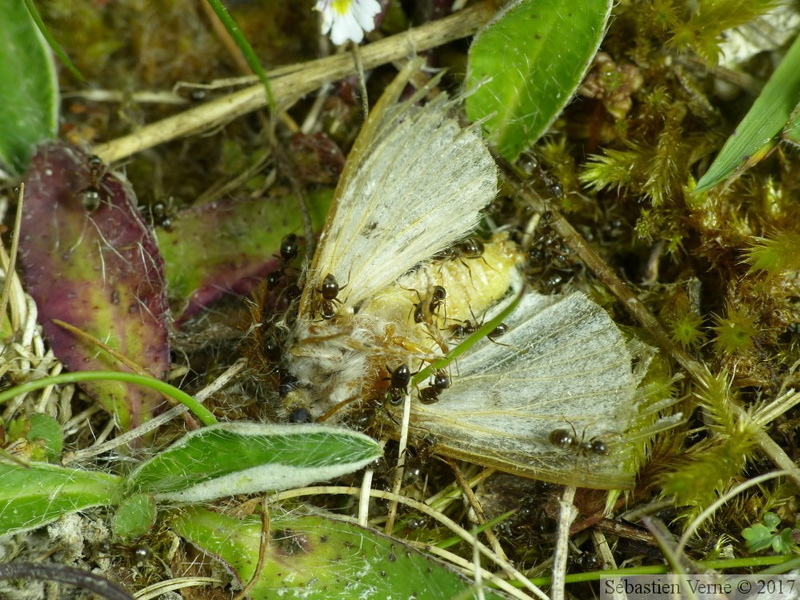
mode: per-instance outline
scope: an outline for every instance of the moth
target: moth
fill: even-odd
[[[280,368],[293,383],[285,398],[286,406],[310,411],[314,419],[336,423],[361,410],[373,409],[383,426],[397,435],[399,411],[395,401],[411,393],[410,437],[434,440],[434,452],[533,478],[585,487],[619,489],[633,486],[635,454],[631,436],[646,437],[653,429],[658,408],[636,391],[642,376],[633,370],[631,346],[603,309],[580,292],[559,296],[542,296],[526,291],[519,269],[524,254],[503,232],[496,232],[490,239],[465,242],[478,225],[484,208],[497,194],[497,169],[477,126],[462,127],[453,114],[456,105],[443,94],[417,107],[430,85],[404,102],[396,102],[416,63],[412,62],[387,89],[372,111],[352,149],[312,260],[306,267],[302,293],[282,318],[270,323],[281,343]],[[466,339],[470,349],[443,369],[433,370],[455,352],[465,331],[474,332],[500,314],[505,320],[505,333],[500,339]],[[410,376],[427,369],[436,387],[433,392]]]

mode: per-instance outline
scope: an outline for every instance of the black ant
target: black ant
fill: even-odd
[[[289,233],[282,239],[279,250],[280,256],[275,258],[281,259],[281,265],[269,273],[266,278],[268,290],[272,290],[278,287],[281,283],[286,275],[286,269],[294,258],[298,255],[299,250],[298,237],[295,233]]]
[[[454,337],[459,338],[467,337],[478,331],[483,325],[483,319],[479,321],[472,314],[474,321],[466,320],[453,326],[451,330]],[[487,336],[491,341],[495,341],[499,337],[503,336],[509,329],[507,324],[500,322]]]
[[[416,292],[419,299],[418,303],[414,304],[414,323],[424,323],[429,315],[435,315],[439,309],[443,305],[447,295],[444,286],[437,285],[432,288],[430,298],[427,302]]]
[[[147,208],[151,222],[154,227],[160,227],[167,231],[172,231],[172,224],[173,226],[172,216],[174,212],[174,203],[173,198],[169,197],[165,200],[159,200],[149,204]]]
[[[451,380],[448,374],[442,370],[437,370],[434,374],[433,379],[430,386],[422,389],[419,394],[419,399],[422,404],[431,404],[438,402],[440,393],[449,388],[451,384]]]
[[[328,320],[333,319],[336,315],[335,304],[341,304],[341,300],[337,297],[339,293],[345,286],[340,287],[334,275],[329,273],[323,280],[321,288],[317,290],[322,296],[320,304],[320,314],[324,320]]]
[[[282,269],[276,269],[268,274],[266,278],[267,286],[268,290],[273,290],[280,284],[284,277],[284,273]]]
[[[291,233],[285,236],[282,241],[280,247],[280,254],[282,259],[287,263],[294,259],[297,256],[299,249],[297,234]]]
[[[529,153],[523,153],[519,158],[517,164],[528,177],[536,176],[541,180],[552,197],[559,199],[564,197],[564,191],[561,183],[556,176],[547,171],[540,163],[536,157]]]
[[[483,256],[485,248],[483,242],[476,238],[467,238],[459,243],[457,247],[460,255],[465,258],[480,258]]]
[[[109,558],[124,557],[138,565],[150,562],[153,558],[153,552],[147,545],[143,544],[128,545],[106,541],[98,545],[99,556]]]
[[[461,323],[457,324],[453,326],[451,331],[454,337],[459,338],[466,337],[474,333],[478,330],[480,326],[476,324],[473,324],[470,320],[466,320]]]
[[[501,322],[486,336],[493,341],[498,337],[503,336],[509,329],[507,323]]]
[[[318,290],[322,296],[322,300],[320,304],[320,310],[322,318],[327,320],[332,319],[335,315],[334,306],[340,289],[338,283],[333,275],[329,273],[325,277],[322,283],[322,287]]]
[[[402,364],[393,371],[386,367],[390,374],[390,384],[387,393],[391,404],[396,405],[400,404],[407,393],[408,384],[410,383],[412,375],[409,366]]]
[[[557,447],[574,451],[582,455],[590,455],[603,456],[608,455],[610,451],[606,442],[598,437],[594,437],[589,440],[585,440],[585,433],[579,437],[574,427],[570,423],[572,431],[565,429],[557,429],[552,431],[549,437],[550,442]]]
[[[289,416],[290,423],[294,424],[313,423],[313,417],[309,410],[301,407],[302,408],[297,408],[292,411]]]
[[[429,302],[429,310],[432,315],[443,305],[446,298],[446,291],[444,287],[439,285],[437,285],[432,288],[430,301]]]
[[[90,155],[87,161],[89,184],[80,191],[82,204],[88,212],[94,212],[99,206],[105,195],[101,190],[100,185],[101,180],[107,171],[105,165],[101,159],[95,155]]]
[[[442,250],[433,255],[433,259],[441,261],[458,258],[478,258],[482,257],[485,248],[483,242],[476,238],[466,238],[449,247]]]

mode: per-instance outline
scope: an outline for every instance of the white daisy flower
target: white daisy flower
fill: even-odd
[[[349,39],[356,43],[361,43],[365,33],[373,30],[375,25],[374,18],[381,10],[378,0],[318,0],[314,9],[321,12],[323,17],[322,30],[323,35],[329,32],[333,44],[340,45]]]

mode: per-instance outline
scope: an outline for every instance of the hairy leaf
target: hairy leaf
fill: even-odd
[[[121,176],[110,172],[98,160],[63,142],[50,142],[40,146],[32,160],[25,187],[25,209],[21,225],[20,260],[28,291],[37,303],[40,321],[56,356],[71,370],[129,370],[116,360],[52,321],[58,319],[92,335],[140,366],[156,378],[163,378],[169,369],[169,348],[167,336],[167,309],[162,260],[153,236],[141,219],[133,190]],[[158,392],[122,382],[99,381],[82,384],[84,389],[114,415],[122,429],[129,429],[149,419],[162,401]]]
[[[241,422],[214,425],[190,433],[170,447],[145,463],[130,475],[129,487],[136,492],[152,494],[158,499],[191,502],[208,500],[231,495],[292,488],[340,476],[363,467],[381,455],[381,448],[374,440],[362,434],[344,429],[313,425],[283,426]]]

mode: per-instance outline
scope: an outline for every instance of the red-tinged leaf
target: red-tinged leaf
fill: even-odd
[[[25,184],[24,210],[20,241],[20,261],[28,291],[37,303],[40,321],[55,354],[71,371],[94,370],[128,370],[115,359],[54,323],[53,319],[64,321],[96,337],[158,378],[163,378],[169,369],[169,349],[167,337],[167,306],[164,285],[164,267],[154,237],[141,218],[134,193],[127,181],[106,169],[99,160],[63,142],[49,142],[39,147],[32,160]],[[116,417],[119,426],[126,431],[149,419],[162,402],[160,395],[151,390],[119,382],[84,383],[84,389]]]
[[[176,215],[170,229],[158,231],[159,246],[165,261],[170,299],[177,324],[181,323],[227,293],[247,294],[255,289],[266,274],[280,266],[280,261],[276,257],[283,237],[290,233],[302,233],[303,225],[300,204],[295,196],[281,196],[258,201],[235,199],[228,199],[188,209]],[[330,199],[330,191],[324,191],[307,196],[307,201],[313,225],[318,229],[324,221]]]

